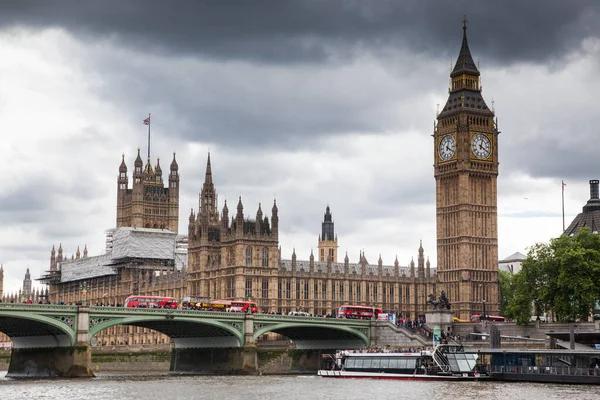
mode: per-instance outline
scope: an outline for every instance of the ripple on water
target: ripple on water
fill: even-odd
[[[549,400],[560,399],[595,400],[600,398],[598,387],[590,386],[495,382],[434,382],[388,381],[349,379],[327,379],[314,376],[174,376],[166,374],[114,374],[102,373],[91,379],[54,379],[14,380],[5,378],[6,372],[0,372],[0,399],[78,399],[91,398],[95,400],[138,399],[242,399],[246,400],[261,399],[270,400],[321,399],[325,400],[374,399],[448,399],[501,400],[514,399]]]

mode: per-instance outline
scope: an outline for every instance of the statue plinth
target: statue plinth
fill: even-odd
[[[433,310],[425,311],[425,324],[432,330],[435,326],[439,326],[443,331],[448,331],[447,328],[452,326],[453,320],[453,312],[450,310],[435,309]]]

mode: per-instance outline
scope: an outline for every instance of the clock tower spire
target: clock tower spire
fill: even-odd
[[[489,313],[498,313],[499,307],[497,216],[498,132],[493,111],[488,108],[483,98],[479,71],[471,55],[467,39],[467,21],[465,16],[463,20],[463,38],[458,58],[450,75],[451,81],[449,96],[445,106],[438,115],[434,130],[434,174],[436,182],[436,201],[438,276],[441,286],[445,289],[457,316],[468,320],[472,314],[481,314],[484,308]]]

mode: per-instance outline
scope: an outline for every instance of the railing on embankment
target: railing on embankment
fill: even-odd
[[[562,367],[550,366],[546,367],[530,366],[515,366],[493,365],[488,365],[488,370],[494,379],[504,381],[544,382],[551,383],[571,383],[594,384],[600,384],[600,370],[596,368],[566,367]]]

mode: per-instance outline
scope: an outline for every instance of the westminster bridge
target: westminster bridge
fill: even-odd
[[[256,371],[256,339],[262,335],[271,332],[280,334],[292,340],[297,350],[304,350],[313,358],[321,357],[319,350],[328,349],[370,347],[374,323],[370,321],[329,318],[217,312],[189,310],[147,309],[112,307],[20,304],[12,303],[0,303],[0,331],[8,335],[13,343],[8,376],[92,376],[90,339],[102,330],[117,325],[129,325],[152,329],[169,336],[173,343],[171,372],[228,371],[232,373],[252,373]]]

